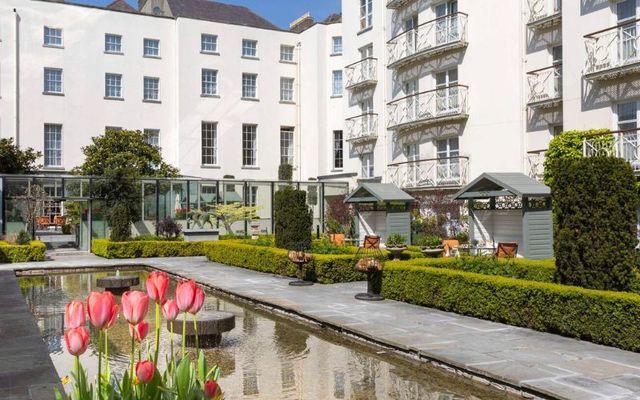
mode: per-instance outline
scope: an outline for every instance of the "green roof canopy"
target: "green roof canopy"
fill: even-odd
[[[526,175],[521,173],[484,173],[477,178],[454,195],[454,199],[487,198],[505,196],[532,197],[550,197],[551,193],[549,187]]]
[[[412,196],[403,191],[393,184],[385,183],[362,183],[345,199],[345,203],[359,203],[392,202],[402,202],[409,203],[415,200]]]

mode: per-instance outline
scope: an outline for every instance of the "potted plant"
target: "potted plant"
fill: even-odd
[[[260,231],[260,219],[256,217],[251,220],[250,224],[251,234],[251,239],[256,241],[259,237]]]
[[[396,259],[407,249],[405,236],[396,233],[389,236],[386,241],[386,248],[389,252],[392,259]]]
[[[344,226],[336,219],[328,216],[327,221],[327,229],[329,234],[330,240],[332,244],[340,245],[344,244],[345,237],[344,232]]]
[[[434,258],[443,254],[444,248],[442,244],[442,239],[435,235],[431,235],[423,238],[420,243],[422,252],[425,257],[430,257]]]

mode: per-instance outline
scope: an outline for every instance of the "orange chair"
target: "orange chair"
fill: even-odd
[[[40,216],[36,217],[36,222],[37,228],[42,229],[48,227],[50,224],[49,216]]]
[[[57,229],[59,226],[61,229],[65,222],[65,217],[60,215],[55,215],[57,216],[54,216],[53,223]]]
[[[495,252],[496,257],[501,258],[514,258],[517,256],[518,244],[517,242],[499,242],[497,246],[496,253]]]
[[[457,256],[460,245],[459,241],[454,239],[449,239],[451,240],[443,240],[442,242],[444,249],[444,257],[448,257]]]
[[[380,236],[370,235],[366,235],[364,239],[364,248],[367,249],[379,249],[380,247]]]

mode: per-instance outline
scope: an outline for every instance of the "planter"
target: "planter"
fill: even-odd
[[[421,251],[423,255],[423,256],[431,258],[436,258],[442,255],[444,251],[444,248],[440,247],[434,247],[436,248],[428,247],[423,247]]]
[[[377,259],[373,257],[366,257],[361,259],[357,261],[356,268],[360,271],[366,273],[367,277],[367,293],[359,293],[355,295],[355,298],[359,300],[370,301],[380,301],[384,299],[379,293],[375,293],[373,279],[373,274],[383,269],[382,263]]]
[[[345,241],[345,235],[343,234],[330,234],[330,237],[331,243],[338,245],[344,245]]]
[[[392,259],[398,259],[399,257],[407,248],[406,246],[391,246],[386,248],[386,249],[390,254]]]
[[[308,263],[311,259],[311,255],[303,251],[295,251],[291,250],[288,254],[289,260],[296,264],[297,268],[297,280],[289,282],[289,285],[294,286],[309,286],[313,285],[313,282],[307,281],[304,280],[304,265]]]
[[[209,241],[215,240],[219,240],[219,229],[187,229],[183,231],[184,239],[186,242]]]
[[[256,240],[259,238],[260,228],[260,222],[258,221],[252,221],[250,225],[251,231],[251,238],[252,240]]]

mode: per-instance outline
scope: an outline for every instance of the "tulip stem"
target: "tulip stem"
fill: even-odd
[[[157,302],[156,304],[155,311],[155,327],[156,331],[155,340],[155,352],[154,361],[157,366],[159,354],[160,329],[160,306]]]
[[[74,358],[75,378],[75,388],[76,394],[79,398],[80,394],[80,390],[79,386],[81,381],[80,372],[80,363],[79,356],[76,355]]]
[[[132,335],[131,342],[131,357],[130,376],[133,387],[134,377],[134,372],[135,352],[135,340],[133,336]]]
[[[185,311],[183,316],[183,320],[182,339],[182,358],[184,358],[186,354],[186,328],[187,316],[187,312]]]
[[[199,344],[197,322],[197,318],[196,314],[193,314],[193,320],[195,336],[196,352],[197,355],[199,352]]]
[[[171,354],[171,358],[170,371],[173,367],[174,361],[174,342],[173,344],[174,338],[174,322],[172,321],[170,321],[170,344]]]
[[[108,383],[110,380],[110,368],[109,363],[108,342],[108,332],[106,329],[104,333],[105,335],[104,345],[105,353],[105,369]]]
[[[98,399],[102,400],[102,381],[101,377],[102,373],[102,360],[103,330],[100,330],[99,332],[98,349],[99,353],[98,374],[98,381],[97,385]]]

